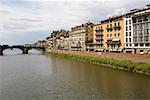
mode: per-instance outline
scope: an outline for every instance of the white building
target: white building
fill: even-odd
[[[73,28],[71,28],[71,31],[69,35],[69,42],[70,50],[74,50],[85,51],[85,31],[86,31],[84,27],[84,25],[79,25],[81,26],[77,26]]]
[[[132,17],[133,23],[133,40],[135,53],[150,53],[150,5],[148,6],[145,7],[147,8],[140,10],[142,11],[134,13]]]
[[[124,20],[124,38],[125,52],[130,53],[148,53],[150,47],[149,42],[150,44],[149,38],[150,40],[149,34],[150,36],[150,30],[149,32],[150,25],[149,27],[150,20],[149,15],[150,17],[150,5],[147,5],[145,8],[141,9],[136,9],[130,10],[130,12],[126,14],[125,13]]]

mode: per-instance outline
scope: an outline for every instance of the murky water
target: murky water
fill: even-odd
[[[99,66],[82,63],[58,57],[52,56],[45,56],[38,52],[32,51],[27,55],[21,55],[21,51],[15,50],[14,51],[4,50],[5,56],[0,56],[0,100],[126,100],[130,99],[139,100],[150,100],[150,77],[124,71],[119,71],[114,69],[101,67]]]

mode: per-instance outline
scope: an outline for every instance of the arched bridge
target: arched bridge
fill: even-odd
[[[37,46],[28,46],[16,45],[12,46],[4,45],[2,46],[0,46],[0,55],[3,55],[3,51],[7,49],[11,49],[11,50],[15,48],[22,50],[23,55],[24,54],[28,54],[28,51],[31,49],[40,49],[44,52],[45,51],[45,47]]]

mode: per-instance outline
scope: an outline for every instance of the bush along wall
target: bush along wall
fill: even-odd
[[[138,62],[133,62],[129,60],[119,60],[111,58],[107,58],[94,56],[81,55],[68,53],[62,52],[50,51],[52,52],[47,52],[46,55],[53,54],[51,55],[60,56],[66,58],[71,59],[82,62],[93,64],[107,66],[118,69],[125,70],[129,71],[143,74],[148,75],[150,75],[150,64]]]

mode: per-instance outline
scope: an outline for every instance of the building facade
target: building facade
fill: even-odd
[[[91,23],[86,23],[72,28],[71,27],[71,31],[69,35],[69,41],[70,47],[69,45],[70,49],[70,50],[85,51],[88,49],[93,49],[89,47],[92,47],[93,39],[93,25],[95,24]]]
[[[133,35],[134,51],[136,53],[149,53],[150,51],[150,9],[146,9],[148,10],[144,10],[133,14],[132,18],[133,22]]]
[[[103,34],[104,32],[103,26],[104,27],[102,24],[96,24],[93,29],[93,45],[94,51],[105,51],[103,50],[107,48],[104,47],[105,42],[104,44],[104,38],[106,38],[105,34]]]
[[[145,8],[141,9],[136,9],[130,10],[130,12],[124,15],[124,38],[125,48],[124,52],[129,53],[148,53],[149,49],[148,43],[149,41],[148,42],[149,35],[148,37],[149,31],[149,18],[148,18],[150,14],[149,15],[150,9],[150,5],[146,5]],[[146,42],[147,39],[147,44]]]
[[[101,39],[100,43],[102,44],[98,46],[103,47],[101,48],[105,49],[105,51],[114,52],[122,52],[124,48],[124,17],[122,14],[121,16],[117,16],[109,18],[105,20],[101,21],[101,36],[97,35],[96,36],[97,40],[98,38]]]

